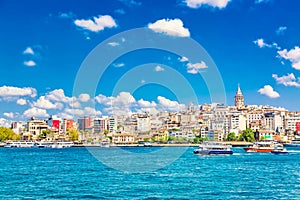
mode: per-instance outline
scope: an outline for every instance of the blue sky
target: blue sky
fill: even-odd
[[[298,10],[300,2],[296,0],[287,1],[281,0],[170,0],[163,1],[155,0],[96,0],[78,1],[45,0],[41,1],[31,0],[1,0],[0,5],[0,64],[1,69],[0,90],[0,116],[2,125],[10,120],[24,120],[33,115],[42,118],[56,113],[66,118],[92,114],[115,114],[118,109],[127,112],[141,112],[153,109],[178,110],[191,101],[198,103],[211,103],[211,97],[203,75],[211,70],[212,66],[200,56],[198,60],[155,49],[145,49],[120,56],[107,67],[94,93],[84,92],[75,95],[73,90],[80,67],[93,49],[99,44],[119,33],[137,28],[143,28],[170,40],[193,39],[203,47],[215,64],[222,78],[226,94],[226,104],[231,106],[239,82],[247,104],[271,105],[292,110],[299,110],[300,68],[300,28],[298,20],[300,16]],[[141,86],[130,92],[125,83],[121,84],[124,91],[114,90],[120,79],[138,66],[152,62],[153,73],[140,72],[131,76],[138,78]],[[197,98],[197,102],[187,93],[179,98],[175,91],[167,85],[148,81],[157,75],[163,79],[174,80],[167,84],[175,84],[178,91],[184,91],[181,83],[172,79],[179,74],[192,86]],[[99,59],[133,42],[123,36],[107,45],[106,51],[99,52]],[[172,69],[175,75],[170,76]]]

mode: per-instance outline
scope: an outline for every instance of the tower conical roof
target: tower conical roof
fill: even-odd
[[[241,89],[240,88],[240,84],[238,84],[238,88],[236,94],[237,95],[242,95]]]

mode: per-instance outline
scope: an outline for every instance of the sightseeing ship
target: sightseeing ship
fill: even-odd
[[[248,152],[254,152],[267,153],[271,153],[274,149],[274,142],[270,141],[259,141],[261,142],[257,142],[253,143],[253,145],[249,147],[244,148],[245,151]]]
[[[233,154],[233,152],[231,148],[231,145],[225,145],[219,142],[212,142],[206,141],[199,145],[198,149],[194,149],[194,154],[207,155],[229,155]]]

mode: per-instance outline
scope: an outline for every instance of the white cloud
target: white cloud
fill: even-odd
[[[185,4],[186,3],[188,7],[193,8],[198,8],[202,6],[202,5],[206,5],[219,8],[220,9],[225,8],[230,1],[231,0],[185,0]]]
[[[189,59],[186,57],[184,56],[178,59],[180,62],[188,62]]]
[[[193,63],[195,64],[189,63],[187,65],[187,72],[191,74],[195,74],[199,73],[201,69],[205,69],[208,68],[208,67],[204,61],[199,62],[201,63]]]
[[[51,102],[47,99],[46,100],[45,96],[40,96],[38,100],[35,102],[33,102],[33,106],[36,107],[44,109],[55,109],[60,107],[61,109],[61,106],[59,106]]]
[[[141,99],[138,101],[137,102],[137,103],[140,107],[145,108],[152,108],[156,106],[157,105],[153,100],[152,102]]]
[[[163,19],[159,20],[154,23],[152,23],[148,24],[148,28],[154,31],[154,32],[163,33],[167,35],[173,36],[184,37],[189,37],[190,35],[190,33],[188,29],[183,27],[183,22],[180,20],[182,19]]]
[[[143,78],[140,82],[142,84],[144,84],[146,82]]]
[[[8,120],[4,118],[0,118],[0,126],[10,128],[11,126],[11,121]]]
[[[21,98],[22,99],[19,99],[15,102],[19,105],[23,105],[22,106],[27,104],[27,101],[25,99]]]
[[[24,116],[29,118],[30,117],[48,117],[49,115],[45,109],[35,108],[37,107],[33,107],[25,111],[24,112],[23,114]]]
[[[46,99],[47,99],[54,102],[58,102],[71,103],[77,99],[74,97],[69,97],[65,96],[64,91],[63,89],[56,89],[50,92],[45,95]]]
[[[36,89],[28,87],[21,88],[10,86],[4,86],[0,87],[0,97],[15,97],[26,96],[35,97],[37,93],[36,90]]]
[[[255,0],[256,5],[257,4],[270,2],[269,1],[271,0]]]
[[[23,64],[30,67],[36,66],[36,63],[32,60],[27,60],[29,61],[24,61],[24,63]]]
[[[73,102],[69,104],[72,108],[80,108],[81,106],[80,102],[76,101],[73,101]]]
[[[134,97],[128,92],[120,92],[116,97],[110,96],[112,97],[107,97],[101,94],[96,97],[95,98],[96,102],[106,107],[104,110],[105,111],[109,114],[116,115],[127,115],[131,113],[131,107],[134,106],[134,105],[136,101]]]
[[[277,52],[279,55],[279,57],[283,58],[290,61],[292,63],[292,67],[297,70],[300,70],[300,48],[297,46],[295,46],[294,49],[292,49],[288,51],[287,50],[287,49],[282,50]]]
[[[112,65],[115,67],[124,67],[126,65],[123,63],[116,63]]]
[[[117,42],[110,42],[107,44],[113,47],[121,45]]]
[[[90,100],[90,95],[88,94],[80,94],[79,97],[79,101],[84,102],[86,102]]]
[[[157,98],[159,105],[163,107],[165,110],[172,111],[179,111],[184,109],[185,107],[185,105],[184,104],[180,104],[176,101],[173,101],[161,96],[158,96]]]
[[[164,68],[158,65],[155,67],[155,71],[160,72],[166,70]]]
[[[277,74],[273,74],[272,77],[276,80],[277,84],[281,84],[285,86],[292,86],[300,88],[300,84],[299,80],[300,78],[298,78],[298,82],[294,74],[292,73],[289,74],[285,76],[280,77],[279,78]]]
[[[14,118],[14,113],[12,112],[4,112],[3,115],[9,118]]]
[[[275,89],[271,88],[273,87],[269,85],[265,85],[264,87],[258,90],[259,93],[267,96],[271,98],[276,98],[280,97],[279,93],[273,90]]]
[[[252,42],[255,42],[253,43],[259,46],[260,48],[267,47],[271,47],[271,45],[264,42],[264,39],[260,38],[258,39]]]
[[[279,35],[284,35],[284,34],[287,29],[287,27],[285,26],[281,26],[276,30],[276,34]]]
[[[32,48],[31,47],[27,47],[23,52],[23,54],[29,54],[34,55],[34,52]]]
[[[86,107],[83,109],[74,109],[66,108],[65,110],[65,114],[69,115],[82,116],[87,115],[94,116],[103,114],[100,112],[102,111],[98,111],[94,109],[96,108]]]
[[[91,19],[86,20],[82,19],[80,20],[78,19],[74,21],[75,25],[84,29],[94,32],[98,32],[103,30],[106,28],[112,28],[117,26],[117,25],[115,21],[111,16],[107,15],[102,15],[104,16],[93,17],[93,20]]]

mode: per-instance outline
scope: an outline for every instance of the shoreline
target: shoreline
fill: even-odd
[[[158,144],[154,143],[150,146],[145,146],[142,144],[111,144],[110,147],[197,147],[201,144],[194,144],[190,143],[184,144]],[[232,145],[232,147],[244,147],[252,145],[254,143],[248,142],[221,142],[224,144],[228,145]],[[100,144],[81,144],[79,145],[74,145],[71,147],[100,147]]]

